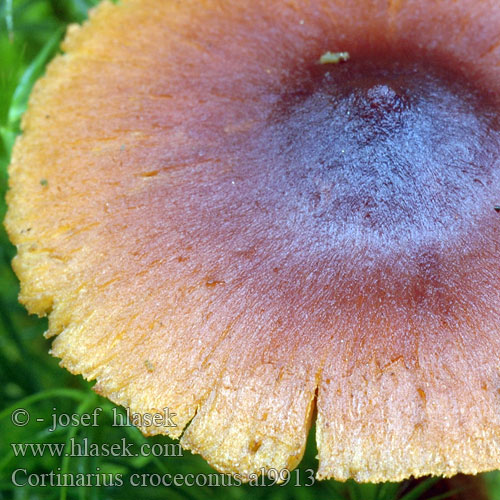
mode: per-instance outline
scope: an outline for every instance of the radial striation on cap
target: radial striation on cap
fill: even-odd
[[[118,6],[104,1],[83,26],[70,26],[62,50],[34,89],[12,157],[6,226],[18,253],[13,264],[21,283],[21,300],[32,314],[49,315],[48,336],[53,337],[52,352],[68,370],[95,381],[97,392],[138,413],[161,412],[166,406],[175,416],[176,427],[142,427],[144,434],[167,433],[221,471],[248,476],[263,469],[294,468],[301,460],[310,426],[315,421],[319,463],[318,477],[377,482],[431,474],[475,473],[500,467],[500,217],[495,208],[500,201],[500,4],[495,0],[373,0],[241,0],[232,3],[219,0],[123,0]],[[326,53],[347,55],[335,64],[318,63]]]

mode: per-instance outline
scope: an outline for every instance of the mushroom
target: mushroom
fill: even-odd
[[[95,390],[138,414],[170,412],[176,425],[142,425],[144,434],[169,434],[221,471],[248,477],[263,470],[293,468],[300,462],[311,423],[315,419],[319,464],[318,477],[377,482],[431,474],[475,473],[498,468],[500,461],[500,220],[496,208],[500,200],[500,3],[495,0],[392,1],[220,0],[124,0],[118,5],[102,2],[83,26],[71,26],[59,54],[34,89],[12,157],[6,226],[18,253],[13,264],[21,283],[20,299],[32,314],[49,315],[48,337],[54,337],[51,351],[69,371],[96,381]]]

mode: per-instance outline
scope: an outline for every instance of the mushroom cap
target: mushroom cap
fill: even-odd
[[[69,371],[97,381],[96,391],[138,413],[155,413],[169,407],[177,427],[144,426],[142,432],[181,437],[181,445],[201,455],[219,471],[248,475],[266,469],[294,468],[299,462],[315,414],[320,477],[377,482],[431,474],[475,473],[500,467],[500,219],[493,206],[499,201],[500,4],[495,0],[391,1],[223,0],[123,0],[119,5],[103,2],[83,26],[71,26],[62,47],[65,54],[56,57],[34,89],[12,157],[6,228],[19,253],[13,263],[21,282],[21,300],[31,313],[48,314],[53,353]],[[338,64],[318,64],[323,53],[349,52]]]

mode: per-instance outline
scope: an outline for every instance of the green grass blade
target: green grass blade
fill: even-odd
[[[62,459],[61,466],[61,475],[64,476],[68,471],[70,455],[69,453],[70,447],[71,439],[75,437],[79,427],[74,427],[70,427],[67,436],[65,448],[65,453]],[[95,404],[97,397],[95,394],[88,394],[85,399],[81,402],[76,411],[76,414],[81,415],[85,413]],[[61,487],[59,496],[60,500],[66,500],[67,496],[67,491],[68,487],[65,485]]]
[[[0,136],[3,142],[5,151],[10,152],[12,149],[15,140],[17,135],[17,132],[8,128],[4,127],[0,127]]]
[[[379,486],[378,484],[366,483],[357,483],[349,479],[346,484],[350,500],[375,500],[378,492]]]
[[[12,412],[18,408],[22,408],[40,400],[49,399],[56,397],[61,397],[70,398],[81,401],[87,397],[88,393],[79,390],[64,388],[60,388],[56,389],[52,389],[37,393],[20,400],[0,412],[0,420],[11,415]]]
[[[431,497],[427,500],[443,500],[454,496],[458,493],[462,491],[461,489],[456,489],[445,493]]]
[[[399,499],[402,500],[419,500],[423,494],[431,488],[435,484],[442,478],[438,477],[432,477],[427,479],[419,484],[409,492]]]
[[[389,482],[381,484],[377,493],[376,500],[392,500],[398,498],[398,493],[401,488],[401,483],[396,483]]]
[[[12,0],[5,0],[5,22],[10,41],[11,40],[13,40],[14,27],[13,20],[13,4]]]
[[[27,68],[23,74],[14,92],[11,103],[8,116],[8,123],[10,128],[15,129],[22,115],[26,109],[29,96],[32,88],[35,82],[44,72],[47,62],[54,54],[58,48],[64,30],[60,28],[51,36],[42,49],[36,57]]]

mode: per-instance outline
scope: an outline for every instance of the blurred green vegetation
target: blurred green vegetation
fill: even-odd
[[[144,443],[173,444],[167,437],[144,438],[135,427],[111,427],[112,404],[92,392],[90,384],[60,368],[56,359],[49,357],[50,342],[41,335],[46,327],[46,320],[29,316],[17,302],[18,284],[9,264],[16,251],[9,243],[4,230],[0,229],[0,499],[76,499],[80,500],[115,499],[217,498],[221,494],[227,499],[251,498],[359,500],[412,500],[431,498],[431,490],[437,479],[428,479],[420,482],[390,483],[379,485],[327,481],[311,483],[310,469],[317,470],[315,445],[311,435],[305,457],[297,471],[293,472],[287,485],[273,485],[270,479],[263,480],[266,486],[196,487],[178,486],[156,486],[133,487],[128,483],[134,473],[154,480],[165,474],[216,474],[201,458],[186,452],[181,456],[159,457],[140,456],[128,457],[73,457],[52,455],[47,449],[41,455],[29,450],[24,456],[16,456],[11,445],[15,443],[65,443],[68,448],[73,438],[79,443],[109,444],[125,442],[138,446]],[[68,23],[83,21],[97,0],[0,0],[0,187],[1,193],[0,216],[3,220],[5,212],[4,194],[7,188],[7,167],[12,146],[19,129],[19,122],[32,86],[56,51]],[[123,486],[80,487],[16,487],[12,481],[12,472],[18,469],[26,469],[27,474],[43,475],[52,472],[78,474],[100,473],[122,477]],[[91,413],[97,406],[103,408],[98,427],[77,426],[59,427],[51,433],[52,415]],[[484,475],[492,500],[500,499],[500,475],[496,472]],[[12,423],[11,413],[18,408],[26,408],[32,420],[25,426],[17,426]],[[27,480],[22,471],[18,476],[21,481]],[[448,497],[439,494],[435,499]],[[217,479],[223,484],[222,475]]]

